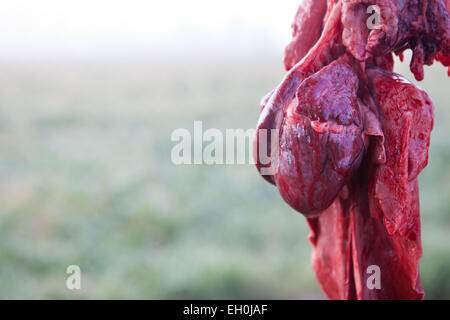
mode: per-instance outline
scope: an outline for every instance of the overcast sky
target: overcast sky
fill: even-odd
[[[224,1],[206,0],[169,0],[163,1],[141,0],[1,0],[0,9],[0,57],[22,57],[77,56],[155,54],[212,54],[223,52],[234,54],[250,53],[260,50],[280,50],[288,40],[291,34],[290,25],[297,8],[299,0],[228,0]]]

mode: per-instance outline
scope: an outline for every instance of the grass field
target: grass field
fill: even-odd
[[[170,133],[177,128],[193,129],[193,120],[202,120],[205,128],[253,128],[258,118],[259,98],[277,84],[283,73],[280,62],[276,59],[236,60],[218,58],[205,61],[168,62],[162,61],[0,63],[0,89],[0,298],[239,298],[323,298],[309,263],[311,250],[306,238],[308,233],[305,220],[282,201],[276,189],[263,181],[252,166],[174,166],[170,160]],[[420,177],[424,252],[421,267],[427,298],[450,298],[450,138],[448,95],[449,81],[443,68],[426,69],[426,80],[422,84],[436,104],[436,117],[429,164]],[[82,290],[66,290],[66,267],[73,264],[80,265],[82,272]]]

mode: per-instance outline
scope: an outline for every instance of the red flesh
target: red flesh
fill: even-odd
[[[293,23],[293,39],[286,49],[285,62],[288,73],[279,86],[263,99],[261,116],[258,122],[258,133],[264,129],[278,129],[280,138],[276,148],[269,148],[274,137],[257,135],[254,144],[254,154],[257,167],[265,179],[277,186],[281,195],[288,204],[306,216],[311,230],[310,241],[314,248],[312,260],[313,268],[324,291],[330,299],[422,299],[424,295],[420,280],[418,262],[422,255],[417,175],[427,165],[430,136],[433,125],[433,104],[425,92],[393,72],[393,53],[402,56],[402,52],[409,47],[413,50],[411,69],[417,80],[423,80],[423,66],[437,60],[448,67],[450,63],[450,35],[449,2],[441,0],[333,0],[325,1],[303,0]],[[371,5],[380,6],[381,28],[369,30],[366,24],[369,15],[366,8]],[[381,288],[370,288],[367,284],[368,268],[374,265],[381,269]],[[260,160],[259,147],[262,142],[267,144],[270,163]],[[264,174],[262,169],[272,168],[271,174]],[[315,28],[310,33],[308,27]]]

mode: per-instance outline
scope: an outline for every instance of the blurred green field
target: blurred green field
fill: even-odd
[[[278,83],[283,74],[280,59],[238,60],[216,58],[208,61],[192,60],[181,62],[156,61],[0,63],[0,90],[0,298],[52,298],[123,299],[206,298],[264,298],[283,299],[324,298],[309,264],[311,249],[306,238],[308,233],[305,220],[282,201],[276,189],[263,181],[252,166],[175,166],[170,162],[171,132],[177,128],[193,129],[193,120],[203,120],[204,128],[253,128],[259,113],[259,98]],[[427,298],[450,299],[450,138],[448,95],[449,82],[444,68],[426,69],[426,80],[420,84],[434,100],[436,117],[429,164],[420,177],[424,253],[420,266]],[[73,264],[80,265],[82,272],[82,290],[66,290],[66,267]],[[403,71],[410,79],[411,73]]]

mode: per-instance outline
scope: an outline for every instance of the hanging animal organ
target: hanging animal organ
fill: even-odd
[[[293,23],[293,39],[286,49],[284,61],[287,73],[279,86],[262,99],[262,108],[254,144],[254,156],[257,168],[266,180],[277,186],[282,197],[288,204],[306,217],[311,231],[309,239],[313,247],[312,266],[325,293],[330,299],[422,299],[424,294],[419,275],[418,262],[422,255],[417,174],[427,165],[430,136],[433,125],[433,105],[427,93],[393,71],[393,53],[403,58],[403,51],[410,48],[413,52],[410,67],[417,81],[424,78],[423,65],[431,65],[435,59],[450,69],[450,37],[449,0],[303,0]],[[379,272],[378,281],[370,279],[372,273]]]

